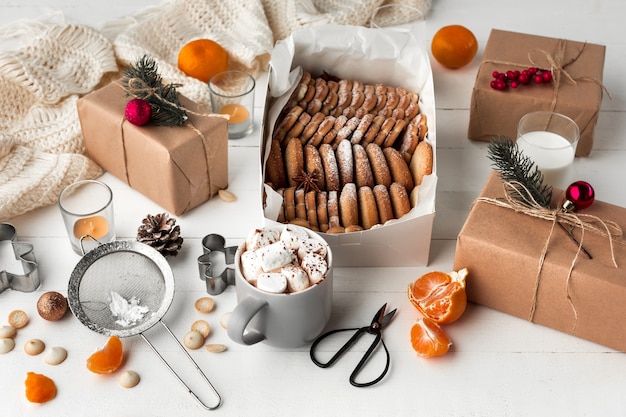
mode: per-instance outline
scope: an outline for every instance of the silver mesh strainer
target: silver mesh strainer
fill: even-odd
[[[126,337],[140,335],[176,377],[205,409],[214,409],[220,406],[221,398],[206,376],[162,319],[168,310],[174,297],[174,279],[172,271],[164,257],[150,246],[135,241],[114,241],[98,246],[83,256],[72,272],[68,287],[68,301],[71,311],[80,322],[93,331],[108,336]],[[161,324],[174,339],[208,384],[217,398],[217,405],[209,406],[203,403],[174,370],[143,333],[158,323]],[[120,320],[120,312],[112,303],[117,299],[124,300],[126,307],[130,306],[141,307],[140,314],[132,315],[131,319]]]

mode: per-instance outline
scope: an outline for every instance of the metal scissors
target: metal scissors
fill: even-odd
[[[382,337],[381,330],[390,322],[397,310],[395,309],[385,315],[387,304],[386,302],[378,311],[373,318],[370,325],[364,327],[333,330],[323,334],[315,340],[310,349],[310,356],[313,362],[318,366],[322,368],[326,368],[332,365],[346,352],[352,347],[360,337],[367,333],[375,336],[375,338],[353,371],[349,378],[350,383],[356,387],[365,387],[373,385],[383,379],[389,369],[390,361],[390,355]],[[316,359],[315,351],[319,343],[327,337],[336,333],[355,330],[354,335],[326,362],[321,362]],[[386,356],[386,364],[384,369],[380,375],[372,381],[361,383],[357,382],[356,378],[372,355],[379,343],[382,343]]]

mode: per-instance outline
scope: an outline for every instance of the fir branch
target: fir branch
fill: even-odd
[[[122,82],[127,92],[127,96],[131,96],[146,100],[150,105],[152,109],[152,114],[151,121],[154,125],[169,126],[179,126],[186,122],[188,117],[184,108],[180,103],[176,89],[179,85],[171,83],[164,84],[161,77],[158,72],[158,68],[154,59],[145,55],[134,64],[130,64],[123,74]]]
[[[549,208],[552,197],[552,187],[543,184],[543,175],[531,159],[524,154],[510,138],[501,135],[499,138],[494,138],[490,143],[488,147],[488,158],[492,161],[502,180],[506,182],[514,181],[519,183],[527,189],[534,200],[544,208]],[[516,195],[517,199],[523,200],[523,197]]]

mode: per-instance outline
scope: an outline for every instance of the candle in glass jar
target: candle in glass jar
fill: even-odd
[[[524,134],[517,139],[517,146],[522,152],[534,162],[543,175],[545,184],[561,188],[568,182],[569,173],[575,154],[575,147],[572,143],[562,136],[552,132],[546,131],[531,131]]]
[[[229,123],[234,124],[242,123],[248,120],[249,116],[249,113],[245,106],[237,103],[230,103],[223,106],[220,110],[220,114],[226,114],[230,116]]]
[[[75,237],[79,239],[84,236],[88,235],[96,239],[100,239],[107,235],[109,231],[109,226],[107,220],[102,216],[94,216],[78,219],[74,224],[73,232]]]

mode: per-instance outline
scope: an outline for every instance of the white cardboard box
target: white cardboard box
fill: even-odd
[[[268,86],[267,109],[265,113],[263,141],[261,152],[263,177],[273,128],[279,113],[299,81],[303,69],[316,76],[325,71],[341,78],[360,80],[364,83],[383,83],[419,93],[421,112],[427,116],[428,132],[427,140],[432,146],[434,155],[433,174],[425,178],[418,191],[417,201],[412,201],[413,209],[401,218],[365,231],[334,235],[321,233],[332,248],[335,266],[426,266],[429,260],[430,244],[435,212],[435,200],[437,180],[436,169],[435,101],[431,66],[427,53],[410,34],[390,30],[338,25],[319,25],[294,32],[290,37],[277,43],[272,53]],[[270,224],[276,221],[282,198],[270,186],[264,186],[266,194],[264,213],[266,222]]]

